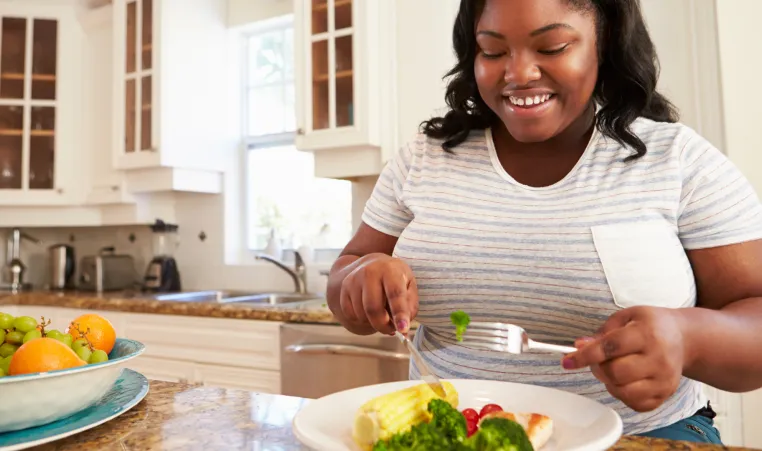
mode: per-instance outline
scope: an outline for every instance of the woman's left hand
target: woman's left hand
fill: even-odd
[[[609,317],[594,338],[578,339],[576,345],[578,351],[565,356],[562,363],[565,369],[577,369],[589,366],[593,374],[604,384],[610,393],[635,411],[644,412],[656,409],[677,390],[683,371],[686,351],[678,310],[643,306],[620,310]]]

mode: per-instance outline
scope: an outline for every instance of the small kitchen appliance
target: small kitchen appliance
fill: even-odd
[[[98,292],[124,290],[134,288],[136,281],[136,271],[133,256],[116,254],[114,247],[106,247],[101,249],[98,255],[93,255],[85,256],[81,259],[80,266],[80,278],[78,288],[84,291],[94,291]]]
[[[174,224],[168,224],[161,220],[157,220],[151,227],[153,234],[153,252],[154,256],[148,265],[144,278],[143,287],[145,291],[162,292],[170,292],[181,291],[181,281],[177,263],[174,257],[174,253],[178,244],[178,225]]]
[[[73,288],[74,282],[75,264],[75,252],[72,246],[64,244],[56,244],[48,247],[49,277],[49,281],[50,289],[55,290],[69,289]]]

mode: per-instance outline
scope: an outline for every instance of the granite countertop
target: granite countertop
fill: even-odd
[[[291,421],[300,408],[310,400],[285,396],[260,394],[239,390],[195,386],[155,381],[151,381],[150,391],[145,400],[123,415],[98,427],[56,442],[34,448],[33,451],[103,451],[160,450],[165,451],[188,450],[244,450],[299,451],[306,450],[292,434]],[[624,437],[610,450],[619,451],[650,450],[655,451],[679,450],[692,451],[716,451],[728,449],[742,449],[633,437]]]
[[[72,308],[74,309],[112,311],[222,318],[277,321],[288,322],[337,324],[337,322],[323,300],[309,301],[276,305],[245,303],[235,303],[164,301],[157,300],[139,292],[124,291],[103,293],[68,291],[59,292],[55,291],[36,290],[18,293],[0,293],[0,308],[4,305],[27,305]]]

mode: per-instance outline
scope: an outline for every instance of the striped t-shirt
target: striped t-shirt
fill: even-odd
[[[676,394],[654,411],[639,414],[612,397],[588,369],[567,372],[560,365],[560,355],[528,353],[519,356],[471,349],[454,339],[448,315],[457,309],[469,313],[473,321],[497,321],[522,325],[533,339],[568,344],[578,337],[591,336],[613,312],[625,306],[648,305],[678,308],[696,306],[696,289],[693,274],[684,250],[718,246],[762,238],[762,208],[750,184],[722,153],[684,124],[657,123],[641,117],[630,128],[647,145],[647,154],[635,161],[623,161],[632,152],[596,131],[579,161],[566,177],[551,186],[537,188],[520,184],[503,169],[497,157],[490,130],[475,131],[449,155],[440,147],[442,142],[420,135],[403,147],[384,169],[363,214],[363,221],[380,232],[399,237],[394,254],[409,264],[418,282],[420,305],[415,343],[432,369],[442,378],[473,378],[519,382],[556,388],[587,396],[615,409],[623,419],[627,434],[644,432],[665,426],[692,415],[707,402],[700,383],[683,377]],[[410,378],[418,378],[418,371],[412,364]]]

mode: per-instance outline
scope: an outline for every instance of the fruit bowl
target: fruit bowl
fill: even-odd
[[[107,393],[121,374],[126,363],[144,352],[146,346],[136,341],[118,337],[107,362],[89,364],[72,368],[47,372],[4,377],[0,379],[0,433],[24,429],[57,421],[89,407]]]

